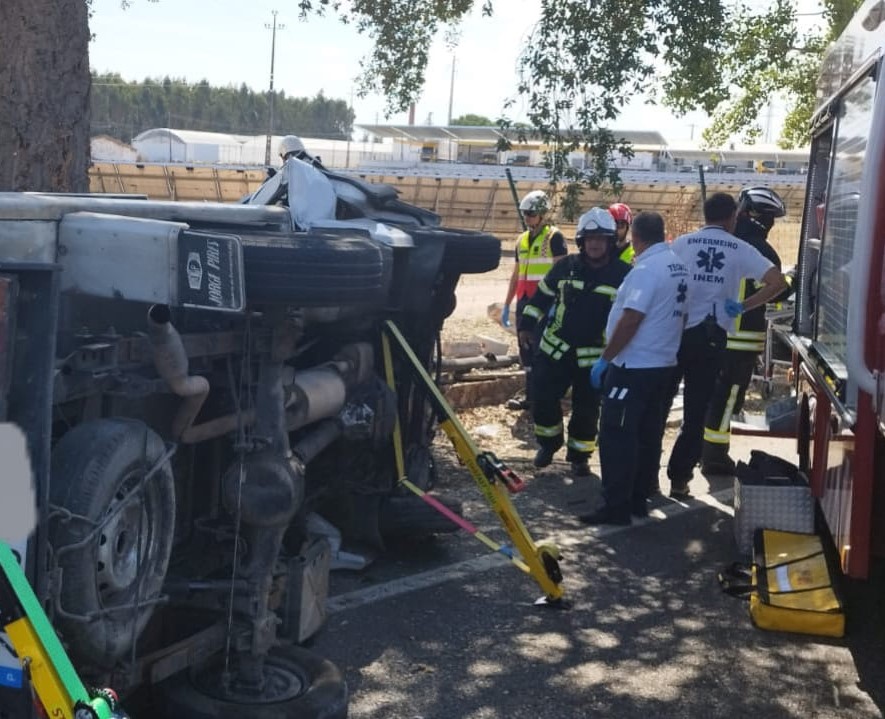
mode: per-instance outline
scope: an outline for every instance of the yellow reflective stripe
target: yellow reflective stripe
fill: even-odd
[[[538,291],[542,292],[550,297],[555,296],[555,292],[549,287],[543,279],[538,283]]]
[[[597,358],[580,358],[580,356],[577,360],[577,366],[581,368],[588,368],[592,366]]]
[[[543,265],[552,267],[554,263],[551,262],[548,258],[540,257],[529,257],[524,259],[520,259],[526,264],[532,266],[538,266]]]
[[[600,356],[603,351],[602,347],[592,347],[580,347],[576,348],[576,352],[577,356],[581,357],[590,356]]]
[[[553,353],[555,349],[543,336],[539,344],[539,349],[545,353],[549,355]]]
[[[764,342],[747,342],[736,340],[727,340],[726,348],[731,350],[744,351],[760,352],[764,350]]]
[[[730,443],[730,432],[721,432],[705,427],[704,434],[704,441],[716,444],[724,444],[726,445]]]
[[[525,306],[523,311],[523,315],[529,317],[536,319],[542,318],[543,314],[541,310],[533,305],[529,304]]]
[[[593,291],[597,293],[605,295],[613,299],[617,293],[617,288],[612,286],[604,285],[598,285]]]
[[[563,425],[561,422],[556,425],[550,426],[535,425],[535,435],[539,437],[543,437],[547,438],[560,436],[563,432]]]
[[[735,406],[739,388],[738,384],[732,384],[730,388],[729,396],[725,406],[723,412],[719,428],[719,432],[727,433],[730,428],[731,417]]]
[[[764,331],[756,331],[742,330],[740,331],[735,331],[728,334],[728,338],[748,340],[765,340],[766,334]]]
[[[597,444],[595,440],[589,440],[585,441],[569,437],[566,447],[587,453],[593,452],[597,449]]]
[[[578,279],[570,279],[570,284],[577,289],[583,290],[585,286],[585,281]]]

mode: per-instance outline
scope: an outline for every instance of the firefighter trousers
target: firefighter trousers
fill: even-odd
[[[705,418],[704,442],[723,448],[727,452],[730,442],[730,423],[732,416],[742,409],[747,389],[751,381],[758,355],[756,351],[736,350],[725,350]]]
[[[682,484],[690,481],[695,467],[701,459],[703,445],[704,427],[708,404],[715,386],[726,341],[726,333],[721,327],[701,323],[684,331],[677,358],[679,363],[672,377],[665,406],[668,411],[679,385],[683,381],[683,421],[669,458],[667,472],[670,481]]]
[[[600,407],[600,395],[590,384],[589,369],[579,366],[573,349],[557,361],[542,352],[537,352],[533,359],[532,382],[532,413],[537,441],[542,448],[559,449],[564,443],[564,432],[561,400],[571,386],[572,404],[568,428],[568,438],[567,461],[575,461],[588,456],[595,450]]]

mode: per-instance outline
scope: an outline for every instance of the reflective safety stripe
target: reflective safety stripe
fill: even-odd
[[[617,293],[617,288],[612,286],[604,285],[600,285],[594,288],[593,292],[605,295],[613,299]]]
[[[535,425],[535,436],[542,437],[548,438],[560,436],[563,432],[563,425],[561,422],[556,425],[550,426]]]
[[[719,432],[728,433],[730,428],[730,423],[739,390],[739,386],[737,384],[733,384],[730,388],[729,395],[724,408],[719,428]]]
[[[720,432],[705,426],[704,435],[704,441],[716,444],[728,445],[730,442],[730,432]]]
[[[729,333],[728,338],[732,339],[748,340],[752,340],[756,339],[764,341],[766,336],[765,331],[755,331],[743,330]]]
[[[550,288],[544,280],[541,280],[538,285],[538,290],[546,295],[553,297],[555,294],[554,290]]]
[[[580,347],[576,349],[577,361],[578,367],[587,368],[591,366],[601,355],[604,348],[600,347]]]
[[[558,360],[562,358],[564,354],[568,352],[571,348],[570,344],[562,340],[552,333],[549,327],[544,333],[539,344],[539,349],[553,359]]]
[[[741,351],[748,351],[758,353],[764,351],[764,342],[746,341],[728,339],[726,345],[726,349]]]
[[[567,447],[585,453],[591,453],[595,451],[597,447],[597,444],[595,440],[581,440],[569,437],[567,444]]]
[[[538,308],[531,304],[529,304],[524,307],[523,314],[525,316],[531,317],[535,319],[539,319],[543,316],[543,312]]]

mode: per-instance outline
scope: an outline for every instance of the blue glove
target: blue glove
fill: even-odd
[[[600,389],[602,386],[603,377],[611,362],[600,357],[591,367],[590,378],[591,386],[595,389]]]
[[[744,313],[744,304],[738,301],[730,299],[726,299],[724,305],[725,310],[727,315],[732,318],[735,318]]]
[[[501,317],[501,323],[502,327],[507,328],[511,327],[510,318],[510,305],[505,305],[502,310]]]

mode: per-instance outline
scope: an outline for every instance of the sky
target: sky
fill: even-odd
[[[353,102],[357,123],[407,123],[407,112],[385,117],[385,102],[381,96],[357,97],[354,92],[360,59],[370,51],[372,41],[333,17],[299,19],[295,1],[198,0],[135,0],[127,10],[121,9],[120,0],[93,0],[90,28],[95,38],[90,46],[90,66],[94,72],[117,72],[128,82],[169,77],[195,83],[204,79],[217,86],[245,84],[257,91],[267,91],[270,81],[272,32],[267,26],[277,19],[273,87],[291,96],[312,97],[322,90],[325,96]],[[415,121],[419,124],[446,124],[451,96],[453,118],[470,112],[494,119],[501,115],[506,100],[516,94],[518,53],[538,15],[539,0],[508,0],[496,2],[494,18],[483,18],[477,10],[464,21],[458,46],[454,51],[455,76],[452,84],[453,53],[440,38],[431,48],[424,92],[416,105]],[[670,144],[698,139],[708,120],[701,112],[679,118],[638,98],[628,104],[614,127],[621,130],[659,130]],[[770,115],[772,142],[783,119],[784,109],[774,102]],[[515,121],[523,118],[518,104],[507,113]],[[284,135],[287,128],[275,128]]]

